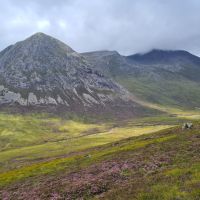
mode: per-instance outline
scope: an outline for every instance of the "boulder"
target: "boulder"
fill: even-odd
[[[184,123],[182,127],[182,130],[191,129],[193,128],[193,123]]]

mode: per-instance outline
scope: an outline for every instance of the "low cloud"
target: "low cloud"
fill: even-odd
[[[125,55],[132,54],[138,52],[145,52],[154,48],[165,49],[182,49],[187,50],[195,54],[200,55],[200,28],[199,24],[200,14],[200,0],[108,0],[56,0],[34,0],[30,1],[24,0],[9,0],[1,2],[0,15],[1,26],[0,27],[0,50],[37,32],[43,32],[53,36],[63,41],[77,51],[81,52],[99,50],[116,50]]]

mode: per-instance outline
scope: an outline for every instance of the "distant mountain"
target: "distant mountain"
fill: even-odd
[[[42,33],[38,33],[23,41],[10,46],[1,52],[0,53],[0,105],[6,106],[15,105],[13,106],[44,108],[60,108],[71,111],[76,112],[108,113],[120,114],[124,113],[128,115],[138,115],[146,109],[134,102],[130,96],[130,93],[118,84],[104,77],[104,75],[92,67],[84,57],[65,44],[56,39]]]
[[[132,64],[127,58],[127,57],[120,55],[118,52],[114,51],[95,51],[97,52],[92,52],[82,53],[82,54],[87,60],[91,65],[93,67],[95,67],[95,69],[100,70],[105,76],[113,78],[114,77],[119,75],[126,75],[130,73],[136,73],[137,71],[137,66]]]
[[[200,58],[189,53],[190,52],[178,50],[179,51],[171,51],[157,50],[153,50],[145,54],[137,54],[126,57],[134,63],[138,63],[145,66],[149,67],[150,66],[154,68],[166,70],[166,71],[178,73],[180,75],[193,81],[200,81],[200,75],[199,77],[200,71]]]
[[[85,53],[83,55],[90,63],[107,76],[112,78],[137,96],[144,100],[163,105],[188,108],[193,109],[196,107],[200,107],[200,58],[185,51],[175,51],[153,50],[144,54],[136,54],[129,56],[123,56],[116,52],[102,51],[97,52]]]

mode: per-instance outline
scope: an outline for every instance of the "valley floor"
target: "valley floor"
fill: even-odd
[[[185,116],[179,117],[172,115],[146,118],[117,123],[91,123],[79,119],[67,120],[56,117],[50,117],[45,114],[41,115],[14,115],[1,113],[0,119],[0,199],[34,199],[113,199],[162,200],[180,199],[181,200],[195,200],[200,199],[200,160],[199,156],[200,148],[200,126],[197,119],[192,130],[183,131],[180,126],[184,121]]]

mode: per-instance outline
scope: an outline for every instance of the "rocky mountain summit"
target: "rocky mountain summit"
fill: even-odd
[[[62,42],[50,36],[40,33],[38,33],[25,40],[10,46],[1,52],[0,53],[0,105],[4,105],[37,106],[54,106],[56,107],[61,106],[73,111],[98,110],[115,111],[117,112],[125,110],[134,114],[140,106],[134,102],[127,91],[123,87],[109,79],[105,78],[104,75],[94,68],[84,57]]]

